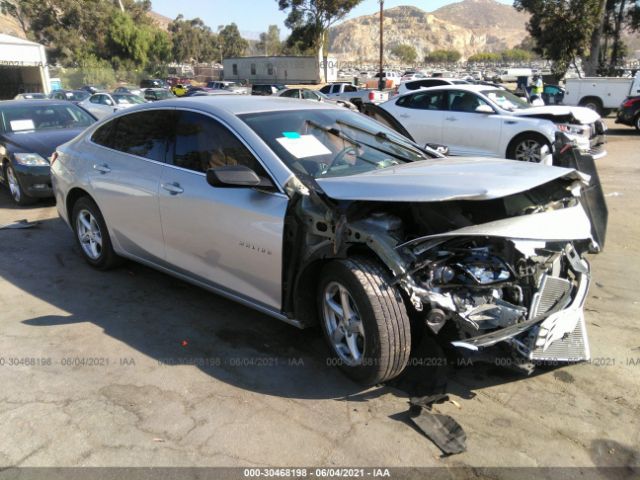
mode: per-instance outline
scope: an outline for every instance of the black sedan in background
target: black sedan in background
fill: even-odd
[[[616,121],[616,123],[619,123],[635,127],[640,132],[640,96],[635,96],[633,97],[629,97],[623,102],[618,110]]]
[[[35,101],[14,101],[0,102],[0,179],[8,188],[14,202],[21,206],[33,203],[38,199],[53,196],[50,177],[50,158],[56,148],[70,140],[96,121],[95,117],[71,102],[52,101],[48,100]]]

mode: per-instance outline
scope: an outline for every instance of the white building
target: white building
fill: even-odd
[[[40,44],[16,37],[0,33],[0,99],[13,99],[18,93],[31,92],[41,92],[46,94],[50,93],[50,82],[46,56],[44,47]]]
[[[246,80],[250,83],[313,84],[320,84],[321,70],[325,66],[320,64],[315,56],[278,56],[264,57],[241,57],[224,59],[224,80],[241,81]],[[331,57],[327,58],[327,82],[337,81],[338,63],[336,58]]]

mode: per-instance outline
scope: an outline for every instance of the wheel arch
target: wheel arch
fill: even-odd
[[[67,194],[65,200],[65,209],[70,225],[72,221],[72,215],[73,209],[76,203],[79,199],[83,197],[87,197],[95,203],[95,199],[85,190],[79,187],[73,187]]]
[[[321,258],[316,258],[304,264],[297,276],[293,290],[294,308],[295,318],[300,319],[304,319],[305,326],[313,326],[319,324],[316,295],[320,273],[325,266],[333,261],[349,258],[350,256],[357,255],[361,257],[367,257],[376,261],[386,270],[391,274],[391,270],[377,254],[366,245],[354,244],[347,249],[344,256],[325,256]]]
[[[525,130],[514,135],[512,139],[508,143],[505,152],[505,158],[509,158],[510,151],[517,141],[527,137],[538,137],[545,140],[549,145],[549,146],[553,145],[553,139],[548,137],[545,133],[537,130]]]

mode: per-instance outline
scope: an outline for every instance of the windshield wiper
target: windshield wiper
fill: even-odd
[[[345,122],[341,120],[336,120],[336,124],[337,123],[372,136],[378,139],[382,139],[391,143],[404,149],[412,150],[421,156],[425,155],[420,151],[420,150],[410,145],[394,139],[382,131],[374,132],[362,127]],[[395,154],[373,146],[367,145],[380,151],[388,154],[400,159],[404,159],[398,154]]]
[[[364,142],[359,142],[345,134],[344,132],[336,128],[325,127],[310,120],[305,121],[310,125],[347,141],[358,147],[365,146],[372,149],[393,157],[404,162],[409,160],[398,154]],[[359,158],[370,164],[377,165],[380,163],[378,162],[369,160],[359,156]],[[342,124],[347,127],[351,127],[350,124],[336,120],[336,123]],[[361,130],[367,133],[371,134],[372,133],[365,130]],[[356,130],[360,130],[359,128],[353,126]]]

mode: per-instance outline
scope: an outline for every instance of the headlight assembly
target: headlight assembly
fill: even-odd
[[[589,127],[580,125],[568,124],[557,124],[558,129],[563,132],[575,135],[585,136],[589,136]]]
[[[16,162],[22,165],[29,166],[48,166],[49,162],[37,153],[15,153],[14,158]]]

